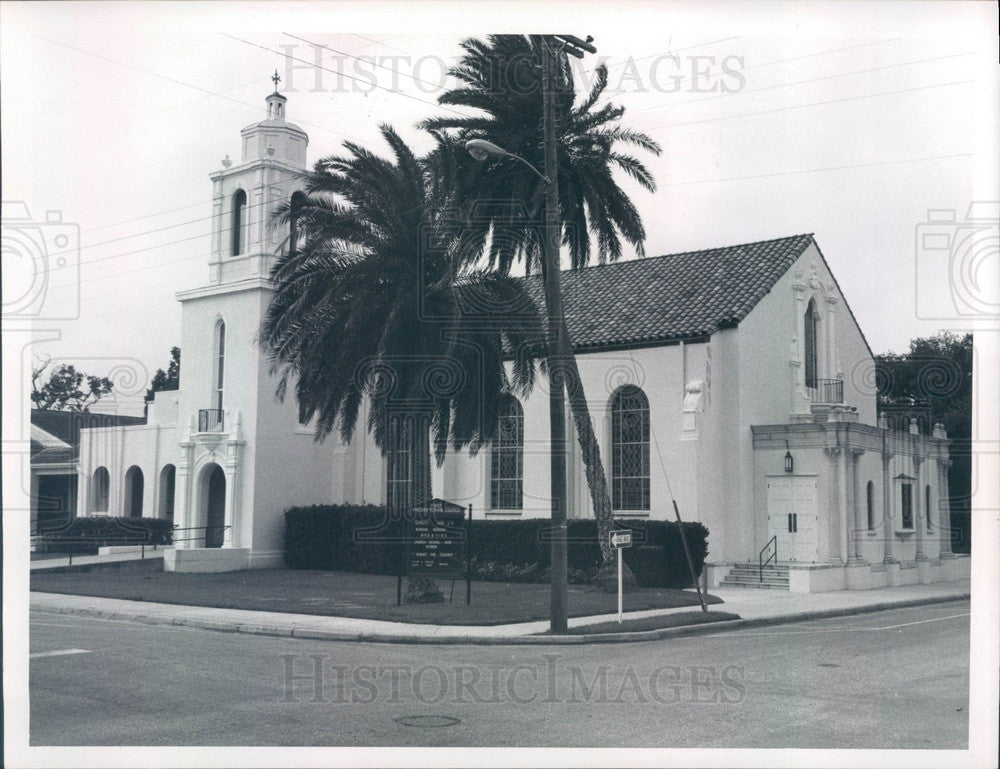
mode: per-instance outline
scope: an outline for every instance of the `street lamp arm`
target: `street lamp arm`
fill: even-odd
[[[484,161],[488,156],[507,157],[517,160],[533,171],[547,186],[550,182],[550,178],[543,174],[532,164],[524,158],[508,151],[501,147],[491,142],[484,139],[471,139],[466,142],[465,146],[470,155],[478,161]]]
[[[507,153],[507,156],[512,158],[518,160],[532,170],[546,185],[550,184],[550,180],[549,177],[543,174],[532,164],[521,156],[511,153]]]

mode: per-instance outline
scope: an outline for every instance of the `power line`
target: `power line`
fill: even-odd
[[[69,249],[62,251],[46,252],[46,256],[51,257],[78,253],[84,249],[110,244],[130,239],[142,237],[171,229],[211,220],[215,218],[215,214],[157,228],[130,235],[126,235],[106,240],[79,246],[77,249]],[[82,265],[88,265],[116,258],[189,241],[193,238],[183,238],[178,240],[171,241],[117,254],[100,257],[80,263]],[[257,207],[262,208],[273,204],[273,201],[263,201],[259,203],[246,205],[248,210]],[[220,234],[231,232],[233,227],[219,229]],[[71,268],[70,264],[62,267],[52,267],[51,271]],[[204,233],[195,237],[204,237]]]
[[[721,183],[733,181],[742,181],[758,179],[855,169],[876,166],[896,165],[915,162],[956,159],[974,157],[974,152],[892,160],[839,166],[808,169],[803,169],[748,176],[664,183],[665,187]],[[104,276],[97,276],[79,281],[81,284],[104,280],[116,279],[133,273],[155,269],[170,264],[177,264],[195,259],[205,259],[211,257],[214,252],[205,253],[173,260],[159,262]],[[88,301],[121,296],[119,291],[105,294],[89,295],[80,295]],[[153,289],[166,284],[166,282],[152,284],[148,289]]]
[[[812,83],[854,75],[863,74],[936,61],[970,55],[973,52],[963,52],[906,62],[892,64],[861,70],[832,74],[804,80],[790,81],[751,89],[713,95],[700,98],[642,108],[634,111],[642,112],[721,98],[756,93],[774,89]]]
[[[887,91],[850,97],[790,106],[707,119],[659,125],[655,126],[653,130],[668,128],[674,128],[683,126],[717,122],[744,117],[749,117],[811,107],[841,103],[858,100],[918,91],[927,89],[972,83],[972,78],[967,80],[925,85],[891,91]]]
[[[415,82],[434,87],[439,87],[440,83],[434,83],[418,78],[414,75],[408,74],[394,68],[379,63],[372,59],[366,60],[347,52],[344,52],[326,45],[318,43],[284,32],[282,34],[293,39],[327,50],[340,55],[347,56],[356,60],[370,62],[375,66],[405,77],[409,78]]]
[[[667,183],[663,186],[681,186],[750,180],[765,178],[816,173],[831,171],[855,169],[878,166],[894,165],[914,162],[975,157],[975,153],[959,153],[953,154],[885,161],[878,161],[867,163],[808,169],[743,176]]]
[[[207,95],[214,96],[242,106],[248,106],[261,113],[263,109],[259,104],[255,104],[208,89],[121,61],[58,41],[36,35],[41,40],[121,66],[139,72],[179,85],[197,90]],[[326,126],[311,123],[304,121],[299,121],[306,125],[326,131],[349,139],[360,140],[359,137],[332,129]],[[280,52],[270,51],[280,55]]]
[[[698,48],[705,47],[719,43],[740,39],[739,35],[701,43],[676,49],[671,49],[636,58],[630,58],[614,63],[603,63],[607,69],[631,63],[635,63],[660,56],[670,56],[677,53]],[[586,75],[597,71],[597,67],[585,71]]]

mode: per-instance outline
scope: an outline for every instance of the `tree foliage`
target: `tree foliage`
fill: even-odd
[[[971,333],[960,336],[946,331],[933,336],[911,340],[909,352],[898,354],[890,352],[877,358],[879,406],[923,406],[928,408],[931,419],[944,425],[951,440],[968,439],[971,435],[973,352]]]
[[[438,151],[430,158],[418,158],[390,126],[380,130],[393,155],[387,159],[348,141],[345,154],[319,160],[306,181],[306,200],[293,212],[289,206],[278,213],[279,222],[295,217],[300,243],[280,257],[271,274],[276,287],[261,330],[261,340],[280,376],[279,396],[293,381],[302,423],[314,420],[318,439],[337,428],[345,441],[350,440],[367,397],[368,427],[383,454],[393,448],[390,425],[393,412],[420,413],[433,434],[435,455],[440,463],[448,447],[477,449],[493,437],[501,395],[509,389],[526,395],[534,380],[534,351],[542,345],[540,318],[532,300],[516,279],[464,270],[453,255],[453,222],[448,216],[454,185],[442,182],[448,171],[432,164],[455,153],[438,134]],[[512,378],[508,379],[503,360],[513,351]]]
[[[658,155],[662,149],[650,136],[621,125],[625,107],[603,102],[608,81],[606,65],[598,64],[589,90],[578,101],[572,72],[566,54],[558,54],[554,80],[559,192],[563,242],[573,267],[585,266],[595,257],[601,263],[621,257],[623,240],[632,246],[640,257],[644,254],[645,229],[640,214],[615,177],[620,172],[651,193],[656,189],[655,181],[635,150]],[[421,123],[428,129],[454,131],[460,146],[473,137],[488,140],[540,169],[544,168],[544,138],[541,40],[535,36],[495,35],[462,41],[464,55],[448,73],[461,84],[438,98],[441,104],[477,109],[484,114],[478,117],[440,116]],[[530,272],[540,264],[543,244],[541,228],[546,184],[534,171],[512,157],[493,157],[479,163],[463,152],[459,158],[456,179],[461,187],[467,220],[465,254],[475,260],[485,251],[490,266],[506,273],[519,258]],[[592,251],[592,239],[597,244],[596,256]]]
[[[949,452],[952,463],[948,475],[953,535],[952,546],[956,552],[970,552],[970,523],[972,484],[972,453],[971,430],[972,424],[973,340],[971,334],[960,335],[944,332],[932,336],[912,340],[908,352],[898,354],[891,352],[876,358],[879,408],[882,412],[911,409],[927,414],[929,423],[942,423],[950,439]]]
[[[102,398],[110,394],[113,389],[113,382],[106,377],[100,377],[79,371],[71,364],[61,364],[49,371],[51,359],[44,359],[32,369],[31,376],[32,388],[31,399],[34,408],[46,410],[62,410],[86,412]],[[48,370],[48,379],[43,381]]]
[[[180,350],[179,346],[173,346],[170,351],[170,360],[166,370],[161,368],[157,370],[151,380],[151,386],[147,390],[145,398],[147,402],[153,400],[155,393],[163,391],[175,391],[179,389],[180,369]]]

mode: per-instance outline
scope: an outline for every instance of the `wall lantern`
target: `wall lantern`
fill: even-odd
[[[791,454],[788,446],[788,442],[786,440],[786,453],[784,459],[784,469],[786,473],[792,473],[794,470],[794,460]]]

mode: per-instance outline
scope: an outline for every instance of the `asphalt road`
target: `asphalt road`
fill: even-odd
[[[965,601],[728,633],[622,645],[484,647],[365,644],[244,635],[178,627],[164,627],[31,611],[31,745],[312,745],[844,748],[966,748],[968,739],[969,603]]]

